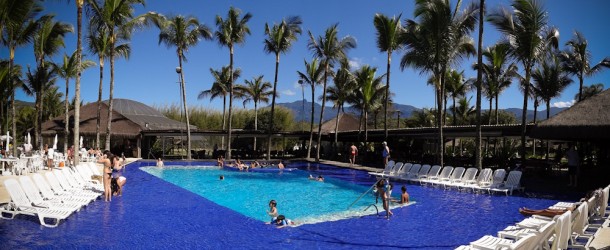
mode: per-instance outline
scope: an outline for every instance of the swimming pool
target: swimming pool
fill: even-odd
[[[164,168],[150,167],[140,168],[146,172],[206,198],[219,205],[229,208],[246,216],[265,222],[269,222],[270,218],[265,211],[268,207],[268,201],[275,200],[278,204],[278,212],[295,221],[298,225],[340,220],[357,216],[376,214],[375,198],[369,187],[332,177],[327,176],[323,182],[309,179],[311,171],[269,171],[265,172],[241,171],[233,171],[212,166],[191,167],[168,167]],[[224,180],[220,180],[219,176],[223,176]],[[307,165],[301,165],[305,170]],[[293,163],[293,167],[300,166]]]
[[[331,249],[415,248],[426,249],[451,249],[475,240],[486,234],[495,234],[506,226],[522,220],[523,216],[518,213],[518,207],[542,208],[555,204],[556,200],[530,198],[515,196],[476,194],[408,184],[409,194],[418,202],[411,206],[394,209],[394,215],[390,220],[374,215],[334,221],[303,225],[298,227],[278,229],[228,207],[216,203],[212,200],[141,170],[140,167],[152,166],[155,162],[136,162],[128,166],[125,175],[128,179],[124,195],[108,203],[98,200],[60,224],[57,228],[44,228],[32,217],[22,217],[12,220],[0,220],[0,238],[3,248],[134,248],[138,249],[161,248],[187,248],[310,249],[314,248]],[[321,174],[332,182],[337,181],[359,186],[356,190],[367,189],[376,180],[363,171],[338,168],[326,165],[298,163],[293,165],[314,176]],[[166,162],[166,165],[200,165],[202,163]],[[394,196],[398,195],[401,183],[394,186]],[[280,207],[280,212],[288,213],[285,207]],[[259,211],[265,212],[266,204]]]

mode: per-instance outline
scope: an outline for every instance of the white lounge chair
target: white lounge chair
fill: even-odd
[[[83,198],[92,201],[98,198],[101,194],[99,193],[85,192],[81,189],[69,187],[67,184],[63,185],[61,183],[57,177],[53,172],[46,172],[45,175],[47,181],[56,195],[65,195],[72,196],[78,198]]]
[[[440,184],[444,181],[448,181],[449,180],[451,175],[454,170],[454,167],[451,166],[447,166],[443,168],[440,174],[437,178],[429,178],[428,183],[436,184]]]
[[[443,181],[442,180],[440,184],[444,184],[443,185],[446,189],[448,184],[449,185],[461,179],[462,178],[465,171],[465,168],[463,167],[456,167],[453,171],[451,175],[448,180]]]
[[[430,180],[438,179],[439,174],[441,169],[441,166],[439,165],[436,165],[432,166],[428,173],[424,175],[420,175],[419,178],[420,184],[422,184],[422,182],[426,182]]]
[[[389,175],[389,174],[392,170],[395,164],[396,163],[392,160],[388,162],[388,163],[385,167],[383,171],[379,172],[369,172],[369,174],[377,176],[385,176]]]
[[[60,200],[56,199],[49,200],[45,200],[40,193],[40,191],[36,185],[33,182],[29,176],[21,176],[19,179],[22,188],[28,198],[34,206],[55,209],[66,210],[72,212],[80,211],[81,205],[73,203],[64,203]]]
[[[467,169],[461,179],[457,180],[449,185],[450,186],[454,186],[458,188],[458,189],[465,188],[466,186],[476,182],[476,176],[478,172],[477,168],[472,167]]]
[[[32,175],[33,181],[39,189],[42,195],[45,200],[61,200],[62,202],[79,204],[82,206],[88,205],[92,200],[84,198],[78,197],[65,193],[59,194],[55,194],[52,189],[50,185],[45,181],[43,176],[37,173]]]
[[[522,250],[529,249],[533,249],[533,247],[537,241],[537,235],[532,233],[525,235],[518,240],[514,241],[513,240],[505,239],[488,235],[484,236],[478,240],[470,243],[470,246],[476,249],[485,249],[489,250],[502,249],[517,249]]]
[[[520,180],[522,175],[521,171],[514,170],[516,171],[511,171],[508,176],[506,181],[501,185],[499,187],[489,188],[489,192],[493,191],[496,192],[505,192],[506,196],[510,193],[511,196],[513,191],[513,190],[518,189],[520,186]]]
[[[480,183],[480,189],[483,189],[487,191],[491,188],[493,188],[500,187],[504,182],[504,180],[506,176],[506,170],[504,169],[495,169],[493,173],[493,177],[491,178],[491,182],[486,182]]]
[[[413,181],[419,181],[421,175],[422,176],[426,176],[430,170],[431,166],[427,164],[423,165],[422,165],[417,173],[409,178],[405,179],[403,178],[404,180]]]
[[[103,191],[104,189],[103,185],[98,181],[96,180],[92,180],[90,174],[82,172],[87,170],[81,170],[80,171],[81,167],[74,167],[72,168],[68,168],[69,172],[73,175],[73,177],[79,184],[90,188],[93,190]]]
[[[393,169],[392,167],[392,171],[389,174],[389,176],[396,176],[400,173],[404,166],[405,165],[401,162],[397,162],[396,164],[395,162]]]
[[[3,219],[13,219],[16,215],[20,214],[37,216],[41,225],[48,227],[56,227],[60,221],[67,218],[72,212],[65,210],[46,208],[33,206],[27,197],[27,196],[19,184],[16,179],[9,179],[4,182],[5,187],[11,198],[11,203],[7,206],[0,208],[0,214]],[[51,220],[55,223],[47,223],[47,220]],[[5,214],[10,214],[10,217],[5,217]]]
[[[510,226],[503,230],[498,232],[498,237],[506,239],[510,239],[515,240],[520,238],[528,234],[538,234],[546,239],[539,239],[540,246],[545,244],[548,246],[541,249],[549,249],[548,241],[556,229],[557,223],[554,219],[542,225],[539,229],[523,228],[512,226]]]
[[[409,180],[413,178],[416,178],[418,173],[421,168],[421,165],[419,164],[413,164],[413,165],[407,173],[403,174],[400,178],[404,180]]]
[[[492,177],[492,175],[493,171],[489,168],[484,168],[479,174],[474,182],[475,183],[470,183],[465,185],[464,188],[471,188],[473,192],[476,190],[480,190],[481,188],[481,183],[489,183]]]
[[[74,179],[70,178],[66,175],[65,175],[63,171],[59,170],[60,171],[53,171],[53,173],[62,187],[66,190],[77,194],[90,196],[94,194],[99,195],[104,192],[99,192],[88,189],[82,186],[79,186],[77,182]]]

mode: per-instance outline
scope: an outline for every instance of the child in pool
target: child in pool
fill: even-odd
[[[278,216],[277,206],[277,202],[275,200],[271,200],[269,203],[269,211],[267,211],[268,214],[271,218],[271,223],[275,222]]]
[[[277,228],[283,228],[283,227],[295,225],[295,223],[289,219],[285,218],[285,216],[283,215],[279,215],[276,220],[275,220],[273,224],[277,226]]]

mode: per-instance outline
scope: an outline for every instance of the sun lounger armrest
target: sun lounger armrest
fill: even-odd
[[[545,220],[549,221],[553,220],[553,218],[545,216],[539,215],[533,214],[535,215],[532,215],[533,218]]]
[[[49,208],[48,204],[46,203],[38,203],[32,202],[32,206],[30,207],[37,208]]]

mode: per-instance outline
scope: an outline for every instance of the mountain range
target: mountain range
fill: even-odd
[[[294,101],[296,102],[278,103],[276,104],[292,111],[295,119],[298,122],[302,121],[309,122],[311,118],[311,102],[305,101],[304,106],[304,113],[303,110],[303,101]],[[410,105],[398,104],[393,104],[394,110],[400,111],[400,118],[407,118],[411,116],[414,111],[420,111],[421,109]],[[324,120],[326,121],[335,118],[337,113],[337,110],[331,107],[326,107],[324,113]],[[518,122],[520,122],[522,114],[522,109],[518,108],[509,108],[507,109],[501,109],[501,110],[514,114]],[[318,123],[321,109],[321,105],[315,102],[314,107],[314,123]],[[345,107],[345,112],[358,116],[361,113],[356,109],[350,106],[351,107]],[[564,108],[550,107],[550,115],[553,116],[567,108]],[[537,120],[544,120],[546,117],[546,110],[539,110],[537,113]],[[527,115],[527,120],[529,121],[533,120],[534,114],[534,110],[528,110]],[[397,113],[391,113],[391,117],[396,117]]]

